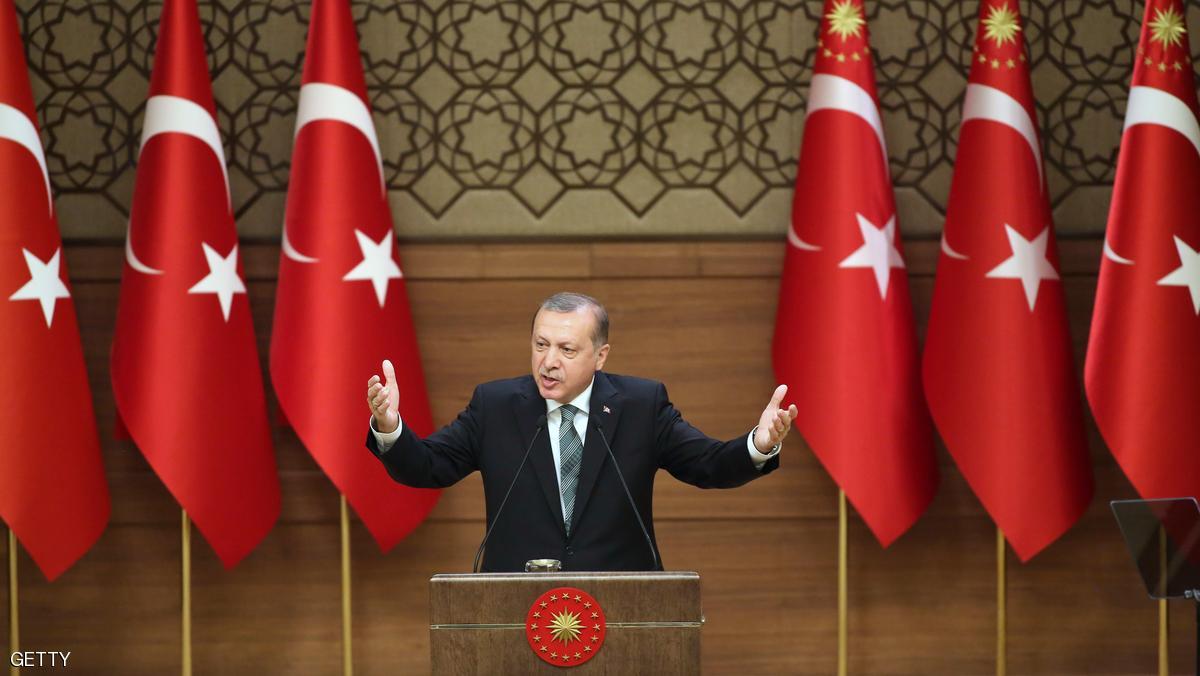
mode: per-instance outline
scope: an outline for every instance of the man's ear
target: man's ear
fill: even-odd
[[[595,369],[598,371],[602,369],[606,361],[611,346],[607,343],[600,347],[597,353],[596,365]]]

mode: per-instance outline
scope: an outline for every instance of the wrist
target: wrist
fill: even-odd
[[[389,434],[395,432],[399,424],[399,416],[397,414],[389,420],[387,419],[381,420],[377,417],[373,417],[373,421],[376,431],[383,434]]]
[[[770,441],[769,438],[764,442],[760,441],[758,434],[759,426],[756,425],[751,432],[751,440],[755,450],[764,455],[771,455],[778,452],[782,446],[782,440],[764,449],[764,445],[769,445]]]

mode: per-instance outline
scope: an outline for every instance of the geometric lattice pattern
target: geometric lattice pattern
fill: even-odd
[[[789,217],[792,186],[821,2],[812,0],[373,0],[353,3],[395,219],[402,237],[641,235],[782,233]],[[68,237],[123,237],[160,4],[135,0],[17,0],[61,223]],[[1142,5],[1104,0],[1041,0],[1021,3],[1058,229],[1075,233],[1098,233],[1104,226]],[[240,231],[247,236],[277,237],[282,219],[309,4],[292,0],[223,0],[200,3]],[[866,4],[902,227],[909,234],[938,232],[950,183],[955,139],[978,5],[962,0],[888,0]],[[1200,27],[1200,12],[1191,7],[1188,24]]]

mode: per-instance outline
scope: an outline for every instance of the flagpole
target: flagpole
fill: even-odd
[[[190,559],[190,523],[186,511],[181,509],[182,568],[182,578],[181,582],[182,592],[182,676],[192,676],[191,634]]]
[[[996,676],[1006,676],[1007,671],[1006,648],[1006,626],[1007,622],[1006,613],[1006,555],[1005,538],[1003,533],[998,526],[996,530],[997,558],[997,633],[996,656]]]
[[[347,503],[344,493],[340,497],[341,547],[342,581],[342,623],[343,645],[343,672],[345,676],[352,676],[353,671],[352,654],[351,597],[351,565],[349,538],[349,519]]]
[[[1169,676],[1169,642],[1168,638],[1169,634],[1168,608],[1166,599],[1159,599],[1159,616],[1158,631],[1159,635],[1158,648],[1158,659],[1159,667],[1158,672],[1160,676]]]
[[[1158,628],[1158,670],[1160,676],[1169,676],[1169,621],[1168,606],[1166,596],[1167,579],[1168,575],[1167,566],[1167,541],[1165,527],[1160,524],[1159,529],[1159,555],[1160,565],[1159,594],[1162,598],[1158,602],[1159,617]]]
[[[848,668],[848,615],[847,552],[848,548],[847,537],[847,513],[846,496],[844,490],[839,489],[838,568],[838,663],[837,670],[838,676],[846,676]]]
[[[11,654],[19,651],[18,585],[17,574],[17,542],[11,526],[8,530],[8,557],[9,589],[9,619],[10,633],[9,642]],[[19,672],[19,668],[15,666],[10,666],[10,676],[16,676]]]

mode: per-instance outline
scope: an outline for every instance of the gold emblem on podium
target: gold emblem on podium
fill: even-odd
[[[526,634],[528,643],[535,654],[545,662],[561,667],[572,667],[586,662],[597,653],[603,644],[606,633],[606,624],[602,608],[594,598],[580,589],[569,587],[561,587],[546,591],[533,601],[526,618]]]

